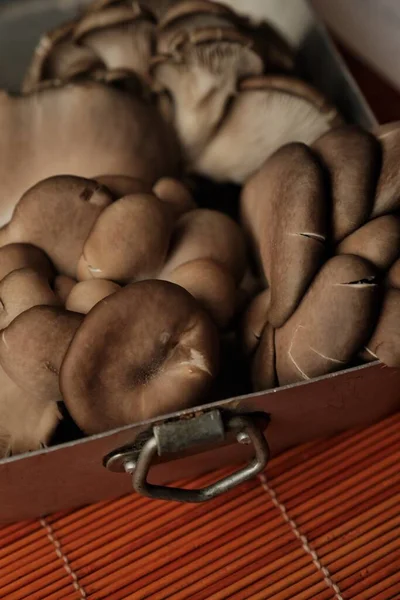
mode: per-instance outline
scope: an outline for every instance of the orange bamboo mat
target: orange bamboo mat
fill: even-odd
[[[370,428],[302,446],[273,459],[265,474],[223,497],[202,505],[185,505],[148,500],[132,494],[113,502],[100,503],[73,512],[53,515],[40,520],[15,524],[0,529],[0,598],[10,600],[79,600],[86,598],[97,600],[147,599],[200,600],[389,600],[400,599],[400,414]],[[186,484],[195,487],[206,484],[216,477],[215,473]]]

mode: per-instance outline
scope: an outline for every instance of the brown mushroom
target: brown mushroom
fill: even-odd
[[[61,365],[70,342],[83,320],[83,316],[77,313],[68,312],[60,308],[45,306],[36,306],[23,312],[17,317],[1,332],[0,341],[0,365],[11,379],[30,395],[49,401],[56,401],[60,399],[59,376]]]
[[[378,312],[379,288],[375,279],[375,271],[372,265],[363,259],[353,255],[339,255],[328,260],[320,270],[296,311],[283,327],[275,331],[276,367],[279,384],[283,385],[310,379],[345,368],[369,338]]]
[[[229,217],[219,212],[206,209],[198,209],[184,214],[176,223],[167,260],[160,276],[163,279],[167,277],[180,265],[198,259],[209,259],[221,264],[226,270],[232,274],[236,282],[240,282],[243,276],[246,264],[246,254],[245,245],[242,233],[238,225]]]
[[[23,195],[14,211],[11,222],[0,230],[0,244],[7,244],[13,242],[20,242],[34,244],[46,252],[59,272],[71,277],[75,276],[77,264],[87,237],[97,219],[106,206],[112,202],[112,195],[107,189],[100,185],[96,181],[72,176],[56,176],[40,182],[31,188]]]
[[[218,181],[232,181],[240,184],[259,169],[268,157],[283,145],[292,142],[301,142],[311,144],[322,135],[341,122],[337,112],[320,93],[307,84],[294,78],[274,75],[244,79],[239,86],[239,92],[229,107],[214,134],[207,142],[202,152],[192,163],[192,168],[199,173]]]
[[[234,315],[236,298],[236,288],[235,281],[229,271],[218,263],[210,259],[197,259],[185,263],[179,266],[163,279],[179,285],[187,290],[211,316],[217,325],[222,328],[226,327]]]
[[[379,318],[371,338],[365,345],[364,350],[361,355],[366,361],[379,360],[389,367],[400,368],[400,290],[396,289],[389,289],[386,293],[384,299]]]
[[[196,204],[188,188],[181,182],[173,178],[164,177],[158,180],[153,188],[153,192],[157,197],[168,205],[176,216],[180,216],[184,213],[196,208]]]
[[[89,434],[96,433],[181,409],[194,405],[205,392],[216,373],[218,360],[218,335],[213,323],[190,294],[180,287],[165,281],[148,280],[129,285],[97,304],[89,313],[75,335],[62,365],[60,378],[63,397],[71,416],[81,429]]]
[[[151,194],[137,194],[123,197],[106,208],[98,218],[85,242],[79,262],[77,272],[78,280],[97,278],[124,282],[151,277],[156,275],[163,265],[168,249],[172,225],[172,220],[170,212],[164,203]]]
[[[400,149],[400,122],[395,122],[384,125],[380,127],[377,133],[382,149],[382,165],[377,187],[375,199],[372,212],[372,217],[376,217],[385,214],[389,213],[400,208],[400,176],[399,171]]]
[[[283,147],[274,154],[253,177],[249,179],[243,189],[241,201],[242,219],[249,234],[261,263],[262,269],[270,288],[271,297],[268,315],[269,322],[275,327],[282,326],[295,309],[325,257],[327,233],[327,201],[323,173],[312,151],[303,144],[293,143]]]
[[[363,225],[367,220],[371,212],[380,164],[380,151],[379,144],[372,134],[355,126],[344,126],[331,130],[314,142],[313,147],[329,171],[332,199],[332,236],[335,242],[340,241]]]
[[[29,244],[16,243],[6,245],[0,248],[0,281],[10,273],[15,270],[25,268],[32,268],[46,276],[50,281],[54,276],[54,268],[46,254],[41,249]]]
[[[400,260],[398,257],[397,259],[393,264],[387,274],[386,281],[387,285],[388,285],[393,288],[400,289]]]
[[[277,383],[276,368],[276,357],[275,342],[276,330],[272,327],[270,323],[267,323],[262,331],[252,363],[251,375],[254,392],[269,389],[275,387]]]
[[[58,297],[51,287],[48,277],[42,273],[31,268],[23,268],[10,272],[0,283],[0,329],[6,328],[18,315],[32,307],[41,305],[52,306],[60,306],[60,301]]]
[[[98,174],[127,175],[145,180],[151,184],[164,175],[176,175],[179,169],[180,161],[176,139],[171,127],[163,121],[152,101],[136,93],[125,91],[118,80],[108,83],[88,80],[57,87],[50,87],[23,97],[12,97],[0,91],[0,199],[0,225],[9,221],[14,207],[24,192],[39,181],[61,173],[91,178]]]
[[[360,256],[374,264],[379,269],[385,271],[389,268],[399,255],[400,243],[400,217],[395,215],[384,215],[368,222],[342,241],[337,248],[337,253],[344,254],[354,254]]]
[[[73,287],[69,294],[65,304],[65,310],[86,314],[102,299],[114,293],[120,289],[119,285],[111,281],[102,279],[96,279],[79,282]]]
[[[62,275],[60,275],[55,278],[53,286],[55,292],[58,297],[63,305],[64,305],[72,289],[78,281],[70,277]]]
[[[253,298],[244,315],[241,330],[242,346],[245,353],[250,356],[255,352],[259,343],[268,320],[268,313],[270,302],[270,289],[266,289]]]
[[[6,374],[0,366],[0,459],[8,456],[39,449],[48,444],[61,418],[57,402],[38,397],[32,396],[22,389]]]

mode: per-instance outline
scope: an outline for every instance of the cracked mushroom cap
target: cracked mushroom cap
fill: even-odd
[[[86,314],[99,302],[106,297],[114,293],[120,289],[119,285],[111,281],[102,279],[96,279],[79,282],[72,288],[66,300],[65,305],[66,310]]]
[[[280,148],[246,184],[242,191],[241,204],[242,220],[261,264],[262,269],[270,288],[270,302],[268,318],[273,327],[281,327],[295,310],[312,279],[325,258],[328,223],[327,216],[328,199],[326,194],[323,173],[312,151],[303,144],[293,143]]]
[[[19,315],[23,312],[35,306],[43,305],[50,306],[60,306],[60,301],[58,297],[51,287],[49,278],[44,274],[31,268],[23,268],[11,272],[5,278],[0,281],[0,329],[3,330]]]
[[[327,261],[316,276],[296,311],[284,326],[275,331],[276,367],[279,384],[283,385],[303,381],[345,368],[369,338],[379,311],[380,290],[376,282],[376,272],[372,265],[363,259],[352,255],[338,255]]]
[[[378,139],[381,145],[382,153],[382,164],[377,187],[372,213],[372,217],[376,217],[400,209],[400,172],[399,168],[400,154],[400,122],[395,122],[381,126],[377,133]]]
[[[197,172],[218,181],[230,181],[241,184],[261,167],[265,161],[281,146],[291,142],[302,142],[310,145],[323,134],[342,123],[337,112],[320,93],[304,82],[291,77],[275,76],[248,77],[239,84],[239,92],[230,104],[215,133],[191,166]]]
[[[368,219],[371,212],[379,172],[381,151],[377,140],[372,134],[355,126],[344,126],[332,130],[322,136],[313,144],[313,148],[318,154],[329,173],[332,198],[332,236],[335,242],[339,242],[362,226]]]
[[[236,304],[236,286],[234,278],[228,270],[218,263],[210,259],[197,259],[185,263],[179,266],[163,279],[181,286],[189,292],[211,316],[216,324],[221,328],[225,328],[231,320],[235,312]]]
[[[95,181],[73,176],[64,175],[50,178],[40,182],[28,190],[19,201],[13,213],[11,221],[0,230],[0,244],[8,244],[14,242],[29,243],[41,248],[51,259],[57,270],[61,273],[71,277],[75,277],[78,261],[88,235],[100,214],[112,201],[112,195],[107,189]]]
[[[383,271],[388,270],[398,256],[400,247],[400,217],[392,214],[382,216],[369,221],[342,241],[335,251],[340,254],[353,254],[361,257],[369,261]]]
[[[32,268],[36,271],[41,273],[46,276],[49,280],[53,279],[55,273],[53,265],[47,255],[39,248],[30,244],[16,243],[4,245],[0,249],[0,281],[14,270],[26,268]]]
[[[205,392],[217,372],[219,340],[216,329],[211,320],[189,293],[179,286],[163,281],[151,280],[130,284],[99,303],[89,313],[75,335],[62,365],[60,378],[63,397],[71,416],[81,429],[89,434],[97,433],[192,406],[198,401]]]
[[[368,361],[379,360],[387,366],[398,368],[400,367],[400,290],[396,289],[389,289],[386,292],[376,326],[371,337],[365,345],[364,351],[360,354],[363,359]]]
[[[121,198],[109,206],[99,215],[90,232],[84,244],[78,264],[77,275],[79,280],[98,278],[124,282],[156,276],[164,263],[168,250],[172,228],[172,222],[171,213],[165,203],[152,194],[137,193]]]
[[[19,314],[1,333],[0,342],[0,365],[11,379],[30,395],[49,401],[58,401],[61,397],[59,383],[59,373],[66,351],[72,339],[83,320],[83,316],[77,313],[68,312],[63,309],[51,306],[35,306]]]
[[[171,127],[165,123],[152,102],[139,94],[117,88],[118,82],[107,84],[100,81],[87,80],[56,87],[50,87],[25,96],[12,97],[0,91],[0,198],[0,225],[9,221],[14,207],[24,192],[39,181],[61,173],[91,178],[98,174],[126,175],[144,180],[152,184],[164,175],[175,175],[179,169],[180,159],[176,139]]]
[[[27,394],[25,390],[21,389],[0,366],[0,459],[17,454],[36,450],[48,444],[61,418],[57,402]]]
[[[169,251],[165,265],[160,274],[161,279],[167,278],[179,266],[197,259],[209,259],[218,263],[232,275],[237,283],[241,282],[246,266],[246,251],[244,238],[239,226],[229,217],[217,211],[206,209],[198,209],[184,214],[177,222],[173,234]]]

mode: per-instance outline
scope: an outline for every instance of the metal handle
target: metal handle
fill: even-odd
[[[261,430],[249,416],[237,415],[231,416],[223,422],[219,410],[214,410],[191,419],[166,423],[154,427],[152,435],[139,448],[124,448],[110,454],[104,461],[105,466],[111,470],[131,473],[134,490],[144,496],[160,499],[196,503],[203,502],[216,497],[255,476],[265,468],[269,458],[269,448]],[[205,488],[193,490],[149,484],[147,478],[155,454],[162,455],[180,452],[195,445],[223,441],[228,432],[235,433],[238,443],[252,444],[255,452],[253,460],[243,468]]]

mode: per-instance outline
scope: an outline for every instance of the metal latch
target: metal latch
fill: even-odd
[[[266,440],[261,430],[250,416],[234,415],[223,420],[220,411],[214,410],[189,419],[167,422],[153,427],[152,434],[143,441],[140,449],[134,448],[123,448],[115,451],[105,457],[104,464],[109,470],[128,473],[132,475],[133,489],[144,496],[158,499],[197,503],[212,499],[259,474],[265,467],[269,458],[269,448]],[[254,451],[254,458],[244,467],[207,487],[195,490],[148,484],[147,477],[155,454],[162,456],[179,453],[187,449],[224,441],[229,433],[233,433],[238,443],[252,444]]]

